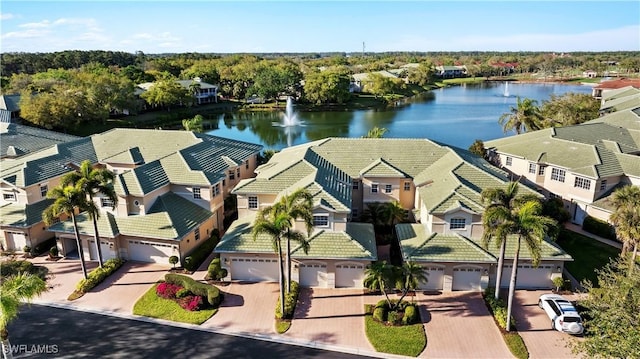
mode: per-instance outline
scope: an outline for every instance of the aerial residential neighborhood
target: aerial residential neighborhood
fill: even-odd
[[[639,3],[635,2],[299,2],[135,2],[7,2],[0,9],[0,341],[2,359],[95,357],[168,358],[515,358],[519,359],[640,358],[640,42]]]

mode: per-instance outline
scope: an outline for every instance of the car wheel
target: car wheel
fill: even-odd
[[[555,321],[553,320],[551,320],[551,327],[554,331],[556,329],[555,326]]]

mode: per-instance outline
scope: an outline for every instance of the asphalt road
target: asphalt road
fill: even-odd
[[[22,307],[18,317],[8,326],[10,343],[18,352],[14,354],[16,358],[161,358],[289,358],[304,359],[308,358],[347,359],[363,358],[361,356],[237,337],[107,316],[70,310],[34,305]]]

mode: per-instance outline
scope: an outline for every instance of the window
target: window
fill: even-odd
[[[506,164],[507,166],[511,166],[512,164],[512,157],[506,157]]]
[[[197,227],[194,232],[194,237],[195,241],[198,241],[200,238],[200,231],[199,227]]]
[[[248,169],[249,169],[249,160],[246,160],[245,163],[245,168]]]
[[[386,184],[385,187],[385,193],[391,193],[392,191],[392,185],[390,184]]]
[[[241,176],[241,172],[240,168],[237,168],[236,175],[239,179]]]
[[[557,181],[562,182],[566,181],[565,180],[566,171],[561,169],[556,168],[552,168],[551,179]]]
[[[466,225],[466,219],[464,218],[452,218],[450,222],[450,229],[464,229]]]
[[[48,190],[48,185],[46,184],[42,184],[44,185],[40,185],[40,189],[41,197],[46,197]]]
[[[352,189],[359,189],[359,181],[357,180],[353,180],[352,183]]]
[[[229,178],[230,180],[234,180],[235,178],[235,173],[232,169],[230,172],[229,170]]]
[[[607,185],[607,180],[602,180],[600,184],[600,191],[604,191],[606,189]]]
[[[194,187],[193,190],[193,198],[196,199],[201,199],[201,189],[197,187]]]
[[[100,198],[101,206],[102,207],[109,207],[113,208],[114,206],[114,202],[110,198],[102,197]]]
[[[575,187],[584,189],[589,190],[591,181],[588,179],[580,177],[576,177],[575,179],[574,186]]]
[[[248,208],[251,209],[257,209],[258,207],[258,198],[255,196],[249,196],[248,199]]]
[[[220,194],[220,184],[218,183],[216,183],[214,187],[214,196],[216,196]]]
[[[324,227],[328,226],[328,216],[326,215],[314,215],[313,218],[313,225],[316,226],[320,227]]]
[[[536,164],[534,163],[529,163],[529,173],[534,174],[536,173]]]
[[[371,193],[378,193],[378,184],[372,184],[371,187]]]
[[[411,183],[409,182],[404,182],[404,191],[410,191],[411,189]]]
[[[544,176],[545,172],[546,166],[542,165],[540,165],[538,171],[538,175],[540,176]]]
[[[15,193],[3,193],[3,196],[4,200],[9,201],[16,201],[16,197]]]

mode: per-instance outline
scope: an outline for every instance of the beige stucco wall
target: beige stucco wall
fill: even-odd
[[[278,195],[272,194],[261,194],[257,195],[251,194],[237,194],[237,201],[238,215],[240,219],[254,213],[258,210],[266,206],[272,205],[275,201]],[[258,197],[258,209],[248,209],[248,197],[253,196]]]
[[[367,177],[362,179],[362,189],[363,201],[364,203],[373,202],[385,202],[400,201],[401,179],[397,178],[373,177]],[[373,193],[371,192],[372,184],[378,184],[378,193]],[[389,184],[393,187],[390,193],[385,193],[385,186]],[[404,183],[404,179],[402,179],[402,184]]]

